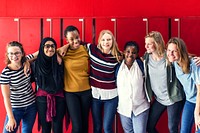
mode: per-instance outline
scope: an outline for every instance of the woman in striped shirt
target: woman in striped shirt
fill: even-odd
[[[15,133],[16,133],[17,130],[21,120],[22,120],[22,132],[25,133],[31,133],[35,120],[36,115],[35,94],[32,88],[31,83],[31,78],[30,71],[27,72],[27,77],[24,73],[24,68],[23,64],[26,60],[24,49],[23,50],[22,44],[16,41],[11,41],[13,42],[8,43],[7,47],[6,58],[6,65],[7,65],[3,70],[0,76],[0,81],[2,93],[4,99],[4,103],[7,114],[5,122],[4,133],[10,132]]]
[[[107,30],[103,30],[102,32],[101,30],[98,40],[98,45],[90,45],[92,44],[87,45],[89,53],[90,59],[90,82],[92,90],[92,94],[93,98],[92,103],[92,112],[94,127],[94,133],[101,133],[102,131],[102,120],[103,122],[103,128],[105,133],[113,133],[113,129],[112,127],[114,120],[114,118],[118,104],[118,98],[116,82],[115,73],[115,68],[119,61],[119,53],[120,53],[117,46],[117,43],[111,31]],[[103,111],[104,117],[102,117],[102,109]]]

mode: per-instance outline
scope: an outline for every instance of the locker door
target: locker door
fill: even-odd
[[[198,56],[200,55],[199,52],[199,48],[198,50],[199,44],[199,39],[200,28],[199,24],[200,22],[200,18],[198,17],[189,17],[191,18],[185,17],[187,18],[173,18],[171,22],[172,28],[172,37],[178,37],[182,38],[185,42],[189,53],[194,54]]]
[[[60,47],[62,45],[61,42],[62,44],[61,31],[61,19],[57,18],[44,18],[43,21],[43,38],[48,37],[52,37],[56,41],[58,46],[56,47]]]
[[[117,24],[117,40],[119,48],[122,51],[124,51],[124,46],[127,41],[135,41],[139,44],[140,50],[139,55],[141,56],[143,55],[145,50],[144,49],[144,36],[146,35],[146,31],[145,23],[144,23],[142,18],[120,18],[116,20]],[[123,127],[122,129],[120,118],[118,113],[117,112],[117,117],[116,121],[117,125],[117,133],[122,133],[123,131]]]
[[[148,31],[148,32],[155,31],[159,31],[162,35],[165,42],[165,44],[168,40],[169,36],[169,19],[167,18],[151,18],[146,20],[147,24],[146,26]],[[158,132],[162,132],[160,133],[164,132],[163,133],[167,131],[167,132],[169,131],[168,128],[168,123],[167,112],[166,110],[159,120],[158,125],[157,123],[157,128]]]
[[[180,37],[180,18],[171,18],[171,37]],[[166,43],[167,43],[167,42],[166,41]]]
[[[199,49],[200,45],[199,41],[200,29],[200,18],[198,17],[193,17],[189,18],[189,17],[187,18],[181,18],[180,21],[180,36],[185,42],[188,49],[188,52],[200,56],[200,47]]]
[[[95,28],[94,36],[95,40],[94,38],[95,42],[93,43],[98,44],[98,40],[99,34],[102,30],[110,30],[112,32],[116,39],[118,38],[116,38],[117,36],[117,24],[116,26],[117,19],[113,18],[96,18],[95,21],[94,30]],[[113,127],[113,131],[116,133],[118,129],[117,130],[118,126],[118,117],[116,114]]]
[[[183,39],[186,44],[188,51],[188,52],[197,56],[200,56],[200,46],[199,42],[200,26],[200,18],[198,17],[185,17],[183,18],[173,18],[171,22],[172,22],[172,37],[179,37]],[[195,126],[193,126],[192,131],[193,132],[195,132]]]
[[[146,34],[146,25],[142,18],[121,18],[117,19],[117,40],[120,50],[123,51],[123,48],[126,42],[129,41],[135,41],[139,44],[140,50],[139,55],[141,56],[143,55],[145,51],[144,42],[144,38]]]
[[[14,18],[0,18],[0,48],[1,49],[0,56],[0,62],[1,60],[0,67],[0,73],[5,66],[5,62],[4,64],[5,57],[6,47],[7,43],[11,41],[18,40],[18,23],[14,21]],[[2,131],[4,126],[4,122],[6,114],[6,113],[3,100],[2,93],[0,93],[0,103],[1,107],[0,112],[1,119],[0,120],[0,130]]]
[[[72,25],[78,28],[78,29],[80,33],[80,37],[82,41],[85,41],[91,43],[92,37],[92,19],[75,18],[63,18],[63,35],[62,33],[63,39],[63,45],[67,44],[66,43],[66,40],[64,36],[64,31],[67,26]],[[92,128],[92,117],[90,112],[89,119],[89,128],[88,126],[89,133],[91,133],[93,131]],[[72,127],[71,122],[69,128],[67,131],[64,132],[68,133],[66,132],[70,132],[72,131]],[[85,36],[86,35],[88,36]]]
[[[24,49],[27,55],[28,54],[29,54],[39,50],[40,40],[41,35],[40,22],[41,22],[39,18],[23,18],[19,20],[20,26],[19,32],[20,40],[20,41],[24,47]]]
[[[21,18],[23,19],[19,19],[20,26],[19,31],[19,37],[20,41],[22,44],[27,55],[28,54],[38,51],[39,49],[41,38],[41,19],[39,18]],[[37,116],[35,122],[33,129],[33,132],[38,132],[38,123]],[[36,86],[33,86],[33,90],[35,87]],[[21,133],[21,130],[18,132]]]
[[[159,31],[162,35],[164,39],[165,42],[167,42],[169,38],[169,19],[167,18],[149,18],[148,21],[148,32],[155,31]]]
[[[197,56],[200,56],[200,45],[199,41],[200,29],[200,17],[188,17],[186,18],[181,18],[180,21],[180,38],[182,38],[186,44],[187,48],[189,53],[194,54]],[[195,132],[195,126],[193,126],[192,132]]]
[[[98,42],[99,33],[103,30],[110,30],[116,38],[116,19],[114,18],[96,18],[95,21],[95,32],[96,30],[94,37],[95,35],[95,44],[99,43]]]
[[[84,41],[86,42],[93,43],[94,36],[93,35],[94,26],[93,25],[94,19],[90,18],[84,18],[85,29],[84,27],[85,30],[84,31],[85,36],[84,34]]]
[[[80,33],[80,37],[82,41],[85,41],[85,28],[84,19],[82,18],[64,18],[63,21],[63,37],[64,37],[63,40],[63,44],[66,44],[66,40],[64,36],[64,32],[65,28],[70,25],[72,25],[78,28],[78,29]]]
[[[5,64],[3,62],[5,58],[6,46],[8,42],[16,40],[17,42],[18,40],[18,26],[19,28],[18,22],[16,22],[14,18],[0,18],[0,39],[1,37],[0,42],[0,49],[2,50],[1,54],[0,59],[2,62],[0,66],[1,67],[1,71],[5,66]]]

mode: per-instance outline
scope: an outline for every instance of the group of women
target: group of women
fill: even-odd
[[[119,51],[116,40],[111,31],[107,30],[101,31],[99,37],[97,45],[86,43],[81,41],[79,31],[76,27],[71,25],[66,28],[64,32],[67,42],[63,47],[57,49],[57,44],[53,38],[47,37],[41,41],[38,54],[26,56],[21,43],[15,41],[11,42],[7,45],[6,58],[6,66],[3,70],[0,77],[0,83],[7,115],[5,123],[4,133],[9,132],[16,132],[21,120],[22,120],[22,133],[31,133],[37,111],[39,118],[39,123],[42,128],[42,133],[50,133],[52,129],[54,133],[63,133],[63,119],[66,112],[69,114],[72,125],[72,133],[88,133],[88,118],[91,107],[93,122],[93,133],[101,133],[103,128],[105,133],[113,133],[113,124],[116,112],[119,113],[122,126],[125,133],[157,133],[156,127],[157,123],[164,111],[167,109],[168,117],[168,127],[170,133],[178,133],[180,120],[181,124],[180,133],[190,133],[195,122],[197,132],[200,125],[200,67],[196,66],[200,63],[200,58],[191,58],[188,53],[186,46],[183,40],[179,38],[171,38],[167,44],[167,49],[165,49],[165,44],[162,36],[158,31],[153,31],[145,36],[145,44],[146,52],[142,58],[138,57],[139,49],[139,45],[134,41],[130,41],[125,44],[123,53]],[[37,57],[31,65],[31,71],[29,70],[24,72],[24,67],[28,64],[27,60],[35,58]],[[31,82],[36,82],[36,97],[31,85]]]

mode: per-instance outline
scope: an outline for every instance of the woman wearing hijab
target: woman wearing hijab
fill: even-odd
[[[63,91],[64,84],[63,80],[64,76],[63,67],[63,63],[58,63],[56,51],[57,45],[54,39],[49,37],[47,37],[42,40],[40,44],[39,53],[36,60],[33,65],[33,71],[36,82],[37,89],[36,100],[37,107],[39,119],[39,123],[41,124],[42,128],[42,133],[50,133],[52,128],[53,133],[62,133],[63,127],[63,119],[65,112],[65,101]]]

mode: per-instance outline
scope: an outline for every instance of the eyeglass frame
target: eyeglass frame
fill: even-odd
[[[45,43],[44,48],[49,49],[51,46],[51,48],[55,48],[56,47],[55,44],[46,44]]]
[[[12,57],[12,56],[16,55],[14,56],[18,56],[22,54],[22,52],[18,51],[14,53],[12,52],[7,53],[7,55]]]

